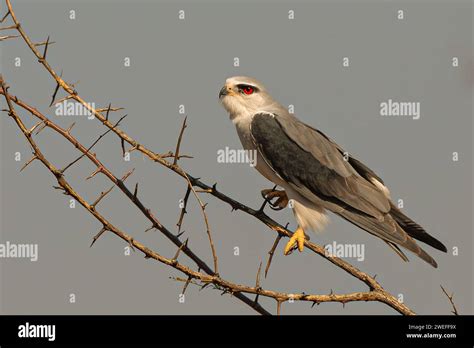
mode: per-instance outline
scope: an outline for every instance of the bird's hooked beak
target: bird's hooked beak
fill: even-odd
[[[219,99],[221,99],[228,94],[227,86],[224,85],[221,89],[219,93]]]
[[[233,92],[231,87],[226,84],[221,89],[219,93],[219,99],[221,99],[226,96],[228,95],[232,95]]]

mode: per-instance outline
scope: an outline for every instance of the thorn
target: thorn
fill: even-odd
[[[125,142],[123,138],[121,138],[122,155],[122,157],[125,157],[126,152],[125,147]]]
[[[54,103],[55,99],[60,87],[59,83],[57,83],[55,89],[53,93],[51,102],[49,106],[50,108]],[[61,70],[60,78],[62,77],[62,73],[63,73]]]
[[[184,230],[182,231],[175,236],[178,238],[186,232]]]
[[[41,121],[36,124],[26,132],[28,133],[26,134],[31,135],[32,132],[39,126],[45,122],[43,119],[42,121]]]
[[[277,315],[280,315],[281,309],[281,301],[279,300],[277,300]]]
[[[111,103],[109,103],[106,114],[106,120],[107,122],[109,118],[109,114],[111,109]],[[123,142],[123,139],[122,140]]]
[[[187,210],[186,209],[190,194],[191,190],[191,186],[188,186],[185,194],[183,200],[183,208],[181,208],[181,210],[179,218],[177,223],[178,231],[179,232],[181,231],[182,223],[183,225],[184,216],[187,212]]]
[[[134,239],[132,238],[129,239],[131,240],[128,240],[129,245],[133,252],[134,251],[135,253],[135,248],[133,247],[133,243]]]
[[[48,36],[46,41],[44,50],[42,60],[45,60],[47,55],[47,48],[48,50],[50,36]]]
[[[208,286],[209,286],[210,283],[205,283],[207,284],[202,285],[199,291],[202,291],[204,289]]]
[[[130,153],[134,151],[138,148],[138,145],[134,145],[136,146],[133,146],[126,152]]]
[[[69,134],[74,126],[75,126],[76,123],[74,122],[66,129],[66,133],[68,133]]]
[[[92,174],[87,177],[86,180],[88,180],[92,178],[97,174],[102,171],[102,167],[99,167],[99,168],[95,170]]]
[[[187,126],[186,123],[187,119],[187,115],[184,119],[181,129],[178,139],[176,147],[175,154],[174,158],[173,165],[177,165],[177,164],[179,157],[180,147],[184,131]]]
[[[181,293],[184,294],[188,286],[192,279],[192,278],[193,277],[189,276],[185,284]]]
[[[216,191],[217,183],[217,182],[212,185],[212,190],[215,191]]]
[[[152,226],[148,228],[144,231],[145,233],[155,228],[155,225],[152,225]]]
[[[39,156],[35,155],[25,163],[20,170],[21,173],[30,163],[31,163],[35,160],[39,158],[37,157]]]
[[[254,302],[256,305],[258,302],[258,301],[260,294],[257,293],[255,297]]]
[[[0,23],[3,23],[8,16],[10,15],[10,11],[8,10],[6,14],[4,16],[0,21]]]
[[[64,195],[68,195],[68,194],[64,188],[60,186],[55,186],[53,185],[52,187],[57,190],[61,190]]]
[[[132,168],[131,170],[124,175],[121,179],[122,183],[123,182],[134,172],[135,168]]]
[[[134,192],[133,197],[134,195],[134,200],[137,200],[138,186],[138,184],[139,186],[138,181],[135,186]]]
[[[185,239],[187,240],[183,243],[181,245],[178,249],[176,253],[172,259],[173,262],[177,262],[178,257],[180,253],[183,249],[187,247],[188,241],[188,239]]]
[[[92,243],[90,245],[91,248],[95,243],[107,229],[104,226],[99,232],[99,233],[94,236],[93,239]]]

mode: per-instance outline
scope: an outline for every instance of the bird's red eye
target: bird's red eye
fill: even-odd
[[[254,88],[250,86],[246,86],[242,89],[245,94],[248,95],[252,94],[254,92]]]

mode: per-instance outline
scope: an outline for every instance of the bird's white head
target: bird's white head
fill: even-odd
[[[254,78],[242,76],[236,76],[234,77],[228,78],[219,93],[219,98],[225,109],[229,112],[231,120],[235,121],[240,118],[247,118],[259,111],[264,111],[276,103],[267,92],[264,86]]]

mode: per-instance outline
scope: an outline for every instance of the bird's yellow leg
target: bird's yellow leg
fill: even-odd
[[[299,251],[302,252],[304,248],[305,235],[304,230],[300,227],[298,226],[297,230],[295,231],[289,241],[286,245],[284,251],[284,255],[287,255],[292,251],[295,244],[297,245]]]

